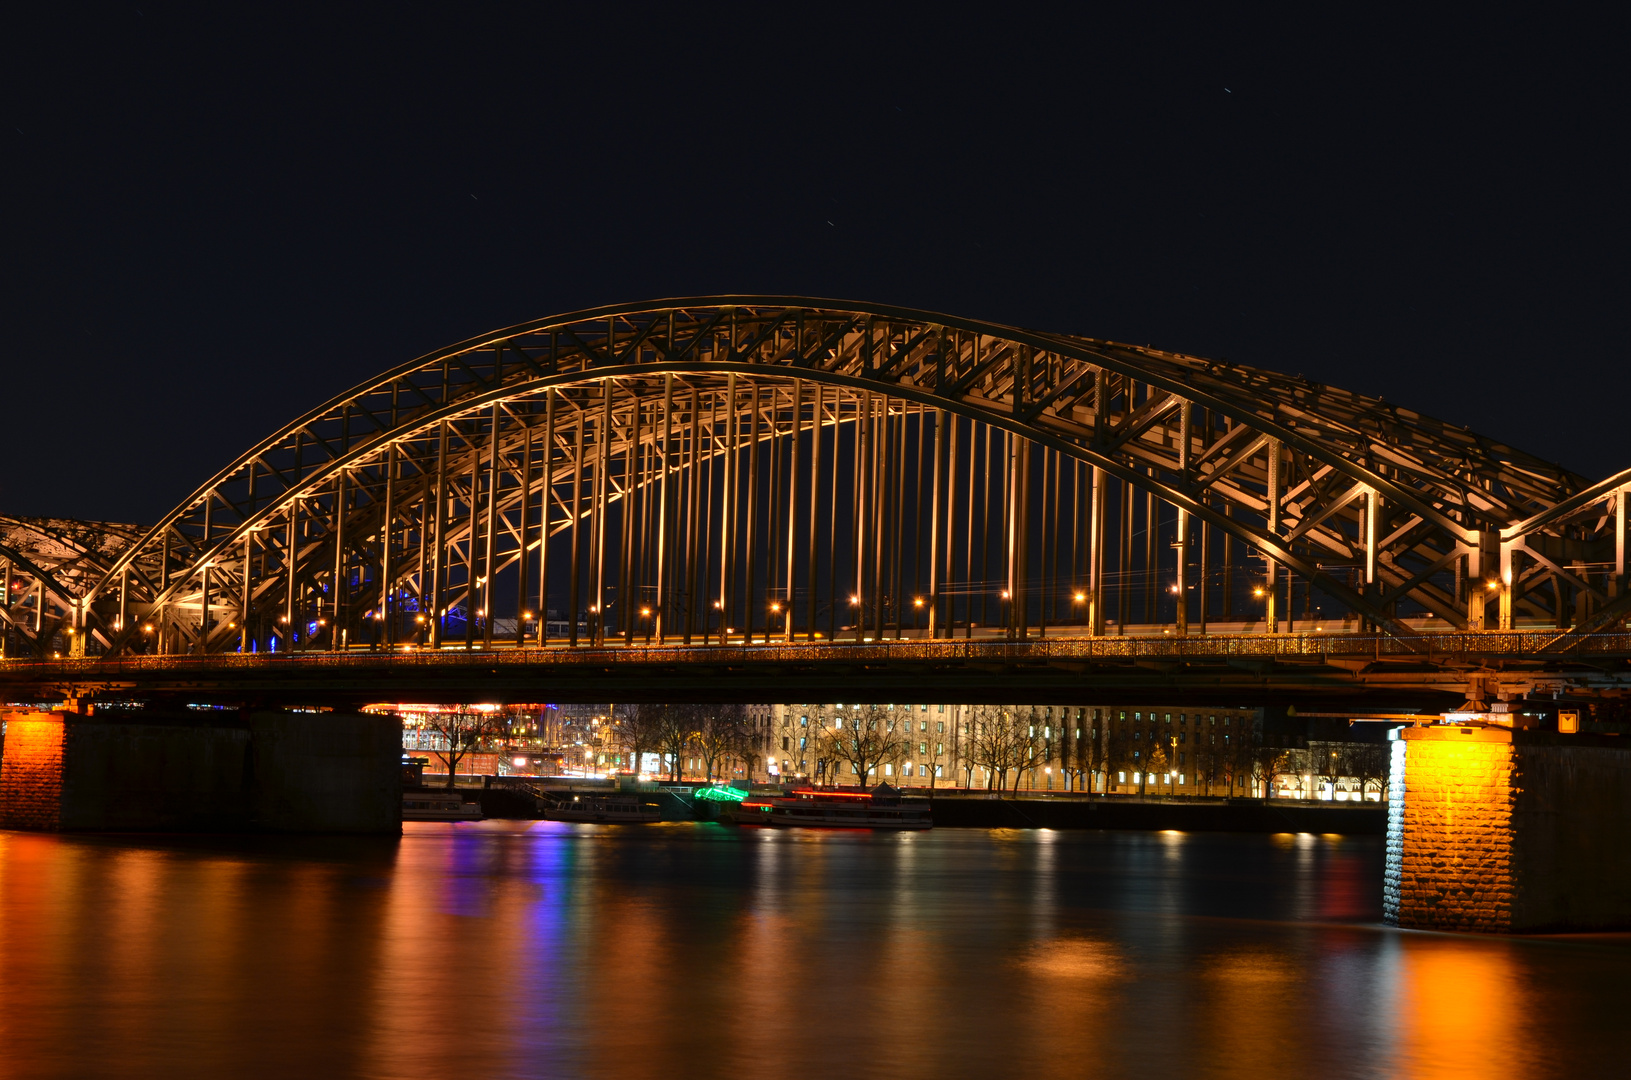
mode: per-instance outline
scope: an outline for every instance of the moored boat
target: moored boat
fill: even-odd
[[[651,823],[661,820],[661,809],[657,803],[643,803],[636,796],[618,795],[572,794],[569,799],[563,795],[555,804],[544,811],[545,820],[564,822],[597,823]]]
[[[744,799],[736,808],[735,819],[738,824],[792,827],[834,828],[856,828],[880,830],[919,830],[932,828],[932,812],[927,804],[903,802],[897,789],[880,785],[871,792],[839,792],[808,789],[793,790],[780,797]]]
[[[465,821],[482,820],[485,816],[479,803],[465,801],[459,792],[409,790],[402,793],[402,821]]]

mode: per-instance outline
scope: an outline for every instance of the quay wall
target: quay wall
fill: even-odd
[[[1379,804],[1349,805],[1270,799],[1204,801],[1200,800],[1139,801],[1110,798],[1076,799],[1043,797],[1008,799],[959,796],[938,796],[931,800],[935,826],[946,827],[1162,830],[1250,832],[1305,832],[1359,835],[1383,835],[1386,825],[1386,809]]]
[[[258,712],[107,719],[67,713],[4,713],[6,736],[0,747],[0,827],[54,831],[219,831],[393,833],[400,830],[400,734],[394,718],[351,714]]]
[[[1402,927],[1499,933],[1559,930],[1595,930],[1631,927],[1631,750],[1615,737],[1446,726],[1408,729],[1394,749],[1384,891],[1384,918]]]

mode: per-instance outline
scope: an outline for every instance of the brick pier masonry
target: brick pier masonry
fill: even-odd
[[[400,833],[400,733],[396,718],[353,714],[214,711],[190,715],[109,719],[57,712],[4,712],[4,742],[0,749],[0,828],[52,831],[181,831],[371,833]]]
[[[1623,738],[1481,727],[1438,726],[1404,729],[1393,747],[1383,912],[1388,921],[1407,928],[1501,933],[1631,928],[1631,749]]]

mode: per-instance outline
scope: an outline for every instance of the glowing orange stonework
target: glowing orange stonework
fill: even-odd
[[[39,830],[56,830],[60,824],[65,736],[64,719],[60,713],[4,713],[6,727],[3,753],[0,757],[0,827]]]

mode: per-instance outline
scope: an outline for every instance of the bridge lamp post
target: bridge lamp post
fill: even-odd
[[[854,611],[854,622],[856,633],[856,642],[861,643],[864,639],[864,612],[861,606],[863,601],[859,595],[852,595],[850,599],[851,606]]]
[[[783,613],[783,607],[779,601],[772,601],[768,607],[772,615],[779,615]],[[766,634],[766,640],[768,644],[770,633],[770,627],[767,619]],[[784,617],[785,620],[790,620],[791,616],[791,610],[790,606]],[[784,621],[783,633],[787,633],[787,627]]]
[[[651,643],[653,628],[651,621],[652,609],[650,606],[642,606],[639,610],[640,616],[645,625],[645,640],[648,647]]]

